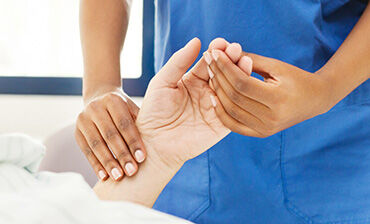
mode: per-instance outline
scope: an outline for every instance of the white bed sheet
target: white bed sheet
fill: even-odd
[[[56,223],[70,224],[89,223],[108,223],[121,224],[128,223],[132,224],[151,223],[190,223],[186,221],[151,209],[127,202],[109,202],[99,200],[80,174],[72,173],[64,173],[36,172],[45,152],[44,146],[38,142],[26,136],[15,134],[10,135],[0,135],[0,223],[14,224],[23,223]]]

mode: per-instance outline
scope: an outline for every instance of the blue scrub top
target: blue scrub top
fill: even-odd
[[[299,124],[265,139],[246,137],[233,133],[202,155],[186,163],[161,194],[155,205],[156,209],[188,219],[197,223],[322,223],[334,224],[347,223],[370,223],[370,84],[368,80],[327,113]],[[157,72],[174,52],[178,50],[194,37],[199,37],[203,43],[202,51],[206,50],[210,41],[217,37],[223,37],[232,42],[239,42],[245,51],[251,52],[279,59],[311,72],[316,71],[326,63],[344,40],[358,20],[366,5],[357,0],[211,0],[156,0],[155,68]]]

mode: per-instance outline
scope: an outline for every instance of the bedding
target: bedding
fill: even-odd
[[[40,143],[26,136],[17,134],[12,134],[8,135],[0,135],[0,223],[14,224],[21,223],[69,223],[73,224],[86,223],[108,223],[121,224],[128,223],[132,224],[151,223],[190,223],[186,221],[169,215],[128,202],[116,202],[102,201],[97,198],[93,191],[84,180],[82,176],[76,173],[65,173],[37,172],[38,167],[45,153],[45,147]]]

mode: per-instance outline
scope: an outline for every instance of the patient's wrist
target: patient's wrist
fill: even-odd
[[[125,176],[121,181],[117,182],[110,179],[103,182],[98,182],[94,189],[100,199],[104,200],[127,201],[143,205],[148,207],[152,207],[157,198],[164,188],[180,168],[182,164],[177,164],[173,163],[169,164],[163,161],[161,157],[157,154],[157,150],[152,147],[149,142],[144,141],[147,151],[147,158],[144,163],[140,164],[140,170],[135,176],[131,177]]]
[[[157,166],[162,168],[160,169],[166,170],[170,172],[174,170],[179,170],[186,161],[184,158],[174,158],[172,154],[170,156],[167,152],[174,149],[167,150],[162,147],[161,149],[160,146],[157,146],[155,139],[152,139],[145,136],[141,136],[145,146],[148,147],[148,154],[150,154],[151,158],[151,160],[156,163],[154,164]]]

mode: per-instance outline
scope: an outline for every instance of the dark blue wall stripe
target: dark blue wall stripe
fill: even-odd
[[[25,95],[29,94],[34,95],[82,95],[82,78],[66,78],[44,77],[0,77],[0,94],[20,94]],[[125,91],[128,95],[133,96],[142,96],[145,94],[147,83],[150,81],[146,78],[141,78],[139,79],[124,79],[123,82]]]

